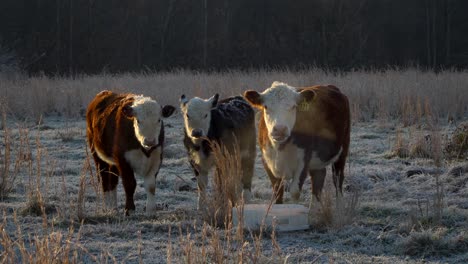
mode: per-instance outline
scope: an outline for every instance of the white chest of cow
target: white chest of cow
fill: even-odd
[[[145,177],[148,176],[155,175],[158,170],[161,161],[160,156],[161,158],[161,147],[159,146],[151,152],[150,156],[148,157],[139,149],[130,150],[125,153],[125,158],[130,165],[133,169],[135,174]]]
[[[190,157],[191,155],[191,159],[198,167],[200,169],[203,171],[207,171],[211,169],[214,165],[214,159],[213,155],[209,155],[207,156],[204,154],[202,149],[199,149],[201,150],[191,152]]]
[[[286,180],[292,180],[295,176],[300,174],[300,173],[304,167],[304,150],[291,143],[288,143],[280,150],[271,145],[268,145],[263,153],[265,161],[268,165],[273,174],[277,178],[282,178]]]
[[[312,151],[309,159],[306,159],[305,154],[305,150],[292,143],[288,143],[280,149],[269,144],[264,151],[263,155],[265,160],[273,174],[277,178],[282,178],[286,180],[292,180],[299,176],[305,167],[306,165],[309,170],[315,170],[322,169],[336,161],[342,152],[341,147],[336,155],[329,160],[322,160],[316,151]]]

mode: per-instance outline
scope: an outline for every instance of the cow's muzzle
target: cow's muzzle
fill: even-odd
[[[287,126],[279,125],[275,125],[277,126],[274,126],[270,135],[273,140],[277,142],[282,142],[286,140],[289,136],[289,130]]]
[[[194,138],[199,138],[203,136],[203,131],[200,129],[193,129],[191,133],[191,136]]]
[[[144,147],[148,149],[153,147],[157,145],[155,144],[157,144],[155,139],[144,139],[143,144]]]

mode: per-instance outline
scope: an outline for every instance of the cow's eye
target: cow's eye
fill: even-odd
[[[187,113],[186,115],[187,119],[190,119],[190,117]]]
[[[204,118],[207,118],[207,114],[205,114]]]
[[[264,109],[267,110],[269,108],[265,105],[264,104]]]
[[[161,119],[158,119],[158,123],[162,122],[161,121]]]

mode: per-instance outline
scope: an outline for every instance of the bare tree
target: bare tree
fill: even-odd
[[[203,30],[204,34],[203,49],[203,67],[206,67],[207,65],[207,57],[208,33],[208,5],[207,0],[204,0],[204,26]]]
[[[160,46],[159,63],[161,67],[161,69],[164,65],[164,61],[166,50],[166,40],[169,23],[173,14],[173,11],[176,0],[169,0],[169,3],[168,3],[166,15],[164,19],[163,26],[161,31],[160,42]]]
[[[73,11],[73,0],[69,0],[69,55],[69,75],[72,76],[73,74],[73,17],[74,19]]]

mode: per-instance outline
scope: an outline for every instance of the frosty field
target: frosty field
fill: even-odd
[[[304,74],[283,72],[217,75],[190,74],[184,73],[176,83],[177,74],[155,77],[92,77],[75,80],[40,78],[26,81],[6,79],[0,80],[0,89],[7,92],[3,102],[3,119],[0,123],[0,168],[3,196],[0,201],[0,259],[2,263],[43,261],[49,263],[77,262],[102,263],[220,263],[236,263],[240,260],[248,263],[468,263],[468,162],[445,158],[443,148],[458,124],[467,119],[466,90],[461,89],[468,82],[465,74],[449,73],[436,75],[419,72],[403,71],[384,74],[355,73],[337,76],[314,72],[313,82]],[[323,215],[316,217],[322,224],[312,225],[310,230],[278,233],[268,230],[262,234],[245,232],[241,239],[233,239],[235,230],[229,231],[204,225],[196,209],[197,199],[196,182],[187,160],[183,142],[183,122],[179,111],[164,121],[166,137],[162,167],[158,175],[156,194],[162,209],[155,216],[147,217],[144,211],[145,193],[139,178],[135,194],[136,212],[129,217],[123,217],[124,193],[120,182],[118,188],[118,213],[104,213],[93,160],[87,155],[86,130],[83,109],[97,91],[114,88],[122,92],[127,87],[141,87],[131,92],[144,93],[176,106],[178,96],[187,91],[192,95],[207,96],[219,88],[225,96],[239,92],[258,83],[258,89],[263,89],[274,80],[283,80],[295,85],[319,83],[335,83],[349,95],[353,110],[353,120],[350,152],[345,172],[344,205],[357,196],[358,204],[339,218],[335,203],[327,205],[336,218],[327,222]],[[255,203],[268,203],[271,197],[271,187],[258,152],[252,192]],[[308,206],[310,198],[310,179],[306,180],[301,196],[301,203]],[[329,200],[335,202],[334,189],[329,172],[326,183]],[[439,91],[437,85],[428,88],[424,83],[454,84],[455,88]],[[416,90],[406,91],[404,79],[415,84]],[[163,83],[161,93],[149,89]],[[190,79],[196,84],[194,90],[190,88]],[[216,83],[203,90],[207,83]]]

